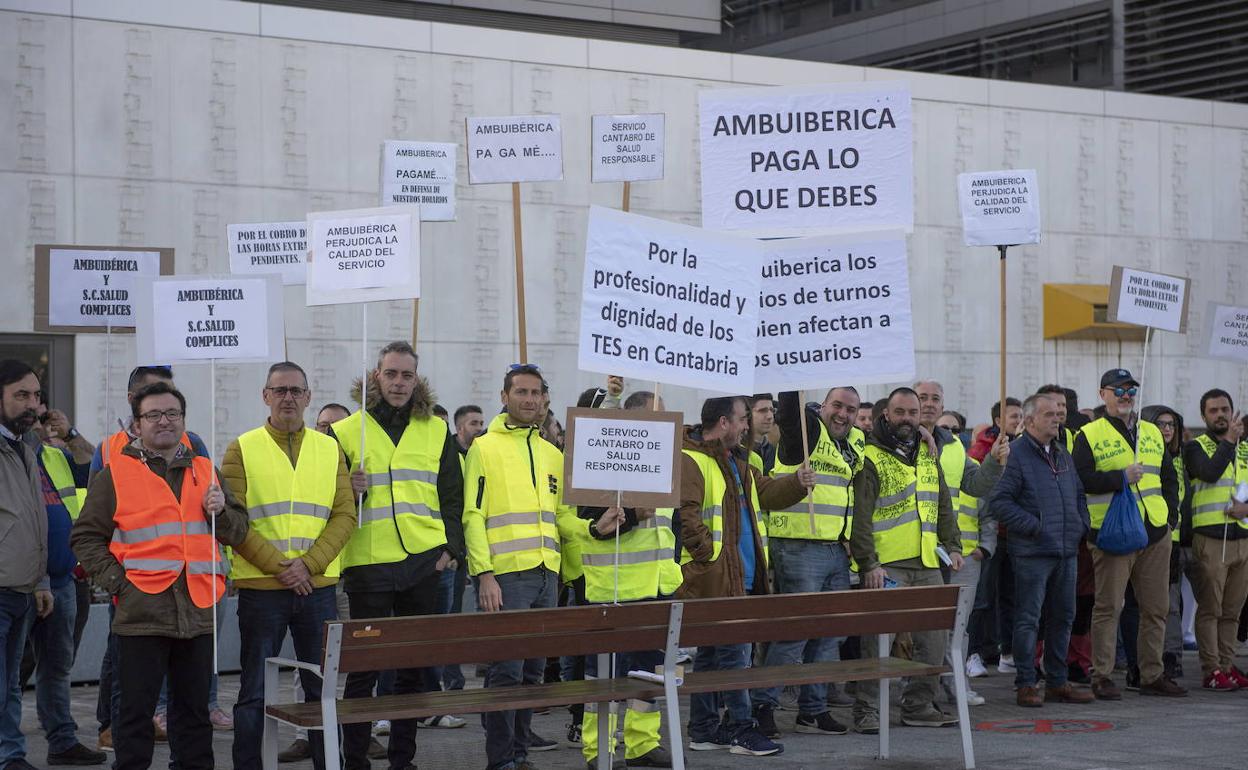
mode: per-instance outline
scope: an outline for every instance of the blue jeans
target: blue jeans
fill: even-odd
[[[442,614],[459,614],[462,610],[462,595],[467,572],[466,564],[460,564],[456,570],[443,570],[439,580],[437,613]],[[460,664],[440,667],[439,677],[444,690],[462,690],[466,684]]]
[[[261,770],[260,750],[264,724],[263,704],[265,659],[280,655],[288,629],[291,635],[297,660],[310,663],[320,663],[325,622],[337,619],[335,587],[331,585],[315,589],[306,597],[289,590],[239,589],[237,598],[240,635],[240,659],[242,668],[238,700],[234,708],[233,764],[237,770]],[[305,702],[320,702],[322,681],[309,671],[299,670]],[[325,766],[322,731],[312,729],[309,733],[314,767],[320,770]]]
[[[35,615],[33,595],[0,588],[0,653],[0,686],[3,686],[6,699],[0,711],[0,767],[26,756],[25,738],[21,731],[21,711],[20,668],[27,634]]]
[[[690,695],[690,715],[688,728],[690,741],[695,742],[706,741],[715,735],[721,723],[719,710],[722,706],[727,708],[726,727],[732,736],[753,725],[749,690],[732,690],[712,693],[694,693]],[[694,658],[694,671],[738,670],[747,668],[751,652],[751,645],[747,643],[728,645],[699,647]]]
[[[843,546],[837,542],[783,538],[771,538],[769,547],[776,593],[795,593],[848,590],[850,586],[849,558]],[[806,662],[826,662],[839,660],[839,646],[843,638],[835,637],[796,641],[773,642],[768,647],[763,666],[791,665]],[[802,685],[799,696],[799,712],[804,715],[817,715],[827,711],[827,684]],[[777,707],[782,687],[751,690],[751,698],[755,705]]]
[[[63,586],[52,590],[54,602],[53,614],[35,622],[30,633],[36,659],[36,701],[38,718],[47,738],[49,753],[62,753],[78,743],[76,735],[77,726],[72,716],[70,702],[70,674],[74,660],[73,634],[77,609],[75,581],[70,580]]]
[[[526,759],[531,735],[532,709],[489,712],[482,715],[481,720],[486,733],[486,750],[489,770],[497,770],[517,766]],[[501,590],[503,606],[507,610],[549,608],[556,606],[559,584],[558,575],[544,567],[494,576]],[[524,684],[540,684],[543,680],[545,660],[541,658],[523,660],[496,661],[489,665],[484,684],[485,688],[517,686]]]
[[[1071,628],[1075,615],[1076,557],[1031,557],[1011,554],[1014,582],[1014,627],[1012,644],[1016,670],[1015,684],[1019,687],[1036,685],[1037,681],[1034,659],[1042,611],[1044,620],[1044,669],[1046,688],[1058,688],[1066,683],[1068,670],[1066,660]]]

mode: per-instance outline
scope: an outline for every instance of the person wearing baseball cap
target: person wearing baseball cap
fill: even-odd
[[[1138,419],[1135,410],[1140,385],[1127,369],[1115,368],[1101,376],[1099,396],[1104,405],[1104,415],[1083,427],[1076,439],[1072,456],[1088,496],[1091,530],[1088,540],[1094,566],[1095,596],[1092,617],[1092,641],[1093,693],[1100,700],[1121,700],[1121,693],[1110,677],[1114,665],[1117,631],[1127,583],[1132,585],[1140,610],[1138,645],[1141,695],[1183,697],[1188,692],[1163,674],[1164,633],[1168,608],[1168,584],[1171,541],[1170,532],[1179,511],[1178,486],[1173,459],[1156,424]],[[1096,539],[1114,494],[1127,484],[1149,537],[1145,548],[1126,554],[1113,554],[1096,547]]]

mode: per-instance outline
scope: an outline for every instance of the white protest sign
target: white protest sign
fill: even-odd
[[[561,180],[563,176],[561,124],[559,115],[531,115],[500,117],[469,117],[466,122],[468,167],[470,184],[551,181]]]
[[[308,213],[309,246],[306,295],[308,305],[318,305],[416,298],[420,296],[420,209],[416,205],[380,208]]]
[[[630,115],[594,115],[592,119],[591,182],[627,182],[663,179],[664,173],[665,114],[659,113]]]
[[[40,245],[36,247],[36,299],[35,328],[44,331],[129,328],[135,326],[135,287],[138,279],[162,274],[162,262],[167,273],[173,270],[173,253],[171,249],[116,249],[85,247]]]
[[[957,183],[964,233],[964,243],[969,246],[987,246],[1033,244],[1040,243],[1039,191],[1035,170],[1003,170],[997,171],[963,173],[958,175]]]
[[[383,144],[382,155],[381,206],[419,204],[423,221],[453,221],[456,216],[456,144],[446,143],[389,140]]]
[[[905,83],[882,83],[744,89],[706,89],[699,93],[699,118],[703,227],[742,230],[758,236],[767,236],[913,228],[913,198],[912,117],[910,93]]]
[[[1187,278],[1168,275],[1119,266],[1113,266],[1107,318],[1110,322],[1128,323],[1173,332],[1184,333],[1186,329],[1190,282]]]
[[[143,280],[139,287],[139,323],[136,330],[137,361],[171,364],[214,360],[226,362],[270,361],[283,353],[283,326],[282,287],[279,275],[270,275],[244,277],[211,275],[175,276]]]
[[[753,241],[595,206],[591,208],[587,234],[578,358],[578,367],[584,371],[614,374],[726,393],[752,392],[761,245]]]
[[[679,466],[683,442],[682,417],[681,413],[634,410],[570,408],[567,413],[564,501],[581,505],[616,504],[616,495],[622,493],[623,505],[657,507],[679,504]]]
[[[306,267],[304,261],[307,250],[307,230],[305,221],[244,224],[231,224],[226,228],[231,272],[236,275],[276,273],[280,274],[284,285],[295,285],[306,283]]]
[[[803,238],[764,242],[754,391],[824,388],[836,382],[865,385],[911,381],[916,370],[905,237],[898,233],[890,235]]]
[[[1208,343],[1206,353],[1210,357],[1234,361],[1241,363],[1248,363],[1248,307],[1233,306],[1214,303],[1210,303],[1206,316],[1208,320]]]

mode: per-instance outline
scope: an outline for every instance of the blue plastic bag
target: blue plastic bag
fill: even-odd
[[[1097,537],[1096,545],[1099,549],[1115,555],[1129,554],[1148,546],[1148,537],[1135,497],[1123,473],[1123,486],[1113,495]]]

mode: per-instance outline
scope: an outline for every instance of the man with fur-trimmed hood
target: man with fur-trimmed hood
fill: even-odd
[[[343,581],[353,619],[435,614],[440,573],[464,558],[462,473],[454,438],[442,420],[432,414],[436,400],[426,379],[417,375],[417,356],[410,344],[400,341],[388,344],[380,351],[377,368],[369,374],[366,397],[361,397],[362,386],[357,383],[353,395],[366,407],[331,426],[347,458],[361,521],[341,555]],[[392,720],[388,751],[389,767],[399,770],[415,766],[415,720]],[[346,770],[368,769],[369,723],[343,725],[343,748]],[[437,681],[419,669],[399,670],[394,693],[403,694],[426,691],[426,682]],[[377,672],[348,674],[344,698],[371,697],[378,676]]]

